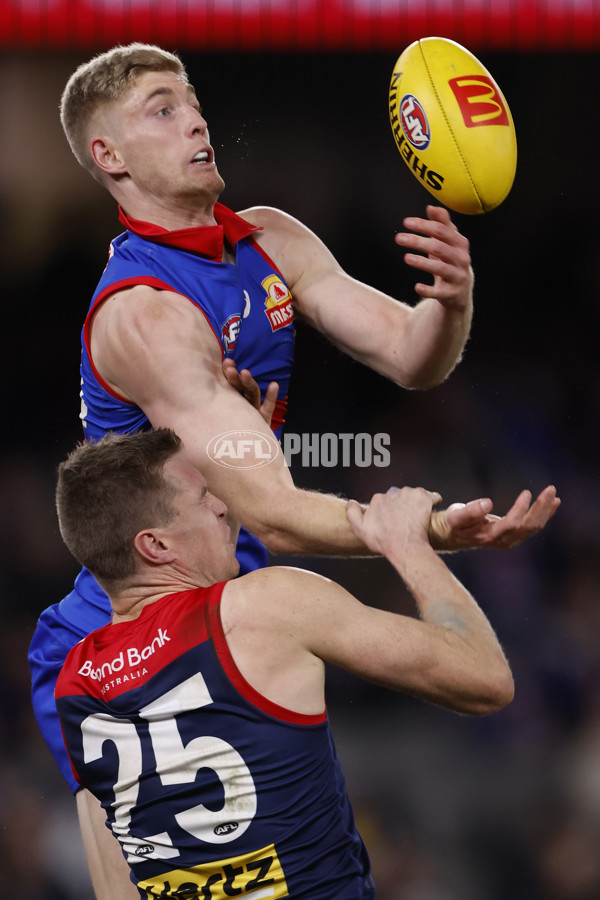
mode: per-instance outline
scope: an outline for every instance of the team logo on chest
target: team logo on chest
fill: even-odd
[[[269,321],[273,332],[290,324],[294,318],[291,293],[279,275],[273,274],[262,280],[262,285],[268,295],[265,301],[265,313]]]
[[[234,349],[242,326],[242,317],[237,313],[229,316],[221,326],[221,334],[224,346],[225,353]]]

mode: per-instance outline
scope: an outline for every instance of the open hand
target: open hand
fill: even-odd
[[[427,205],[427,218],[409,217],[405,218],[403,224],[410,231],[398,233],[395,238],[396,243],[412,252],[407,252],[404,257],[406,264],[433,276],[434,284],[417,283],[414,289],[419,296],[437,299],[445,308],[461,310],[467,308],[470,302],[473,283],[473,274],[468,240],[458,230],[451,220],[449,212],[443,207]]]
[[[522,491],[509,511],[502,517],[490,514],[493,507],[491,499],[480,499],[464,504],[453,504],[445,510],[432,512],[429,529],[430,541],[435,550],[448,551],[473,548],[489,548],[508,549],[517,545],[540,531],[555,513],[561,503],[554,486],[548,486],[539,495],[533,504],[531,492],[527,490]]]

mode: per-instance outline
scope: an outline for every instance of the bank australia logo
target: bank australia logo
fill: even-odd
[[[407,94],[403,96],[399,106],[401,127],[405,136],[409,142],[415,149],[423,151],[429,146],[431,139],[431,134],[430,127],[427,116],[423,107],[417,98],[411,94]]]
[[[262,280],[262,285],[268,295],[265,301],[265,313],[269,321],[273,332],[293,322],[294,316],[291,293],[288,288],[279,275],[273,274]]]
[[[233,430],[219,434],[208,442],[206,449],[208,457],[218,465],[229,468],[259,468],[267,465],[274,461],[280,452],[280,444],[273,435],[251,430]]]
[[[470,76],[462,76],[450,79],[448,83],[458,103],[466,128],[490,125],[510,126],[509,117],[504,101],[491,78],[482,74],[477,74]]]
[[[235,347],[242,325],[242,317],[237,313],[229,316],[221,326],[221,335],[225,353],[232,351]]]

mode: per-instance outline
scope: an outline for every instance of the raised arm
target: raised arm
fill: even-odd
[[[433,277],[433,284],[416,283],[415,288],[419,301],[414,307],[401,302],[347,275],[324,244],[304,225],[278,210],[257,207],[243,212],[243,217],[264,227],[255,238],[277,264],[291,289],[296,311],[342,350],[397,383],[409,388],[429,388],[443,381],[459,361],[469,334],[472,312],[473,276],[467,239],[459,233],[445,208],[427,206],[427,218],[406,218],[403,223],[408,230],[397,235],[396,242],[407,251],[404,257],[406,264]]]
[[[168,426],[181,436],[191,461],[205,474],[211,490],[226,502],[233,516],[261,539],[272,552],[316,554],[369,554],[346,520],[346,501],[334,496],[296,489],[281,453],[267,466],[256,468],[226,468],[215,463],[206,452],[211,439],[231,429],[259,432],[272,439],[272,433],[260,413],[228,381],[223,372],[220,347],[202,313],[186,299],[178,295],[141,286],[115,294],[102,305],[91,326],[91,350],[97,368],[113,389],[142,408],[155,427]]]
[[[514,688],[508,663],[488,619],[465,587],[458,581],[428,543],[426,529],[434,496],[421,489],[406,488],[374,497],[367,511],[350,501],[349,516],[361,539],[375,552],[384,554],[396,569],[415,598],[420,619],[365,606],[337,584],[306,571],[277,568],[260,570],[228,584],[223,597],[222,618],[234,658],[248,682],[272,701],[302,714],[317,714],[323,710],[323,662],[330,662],[368,680],[463,713],[478,715],[495,711],[511,701]]]
[[[262,414],[239,391],[253,391],[251,379],[230,368],[227,378],[223,371],[220,348],[202,313],[183,296],[139,286],[110,297],[96,314],[91,331],[91,350],[96,366],[113,389],[142,408],[154,426],[169,426],[179,433],[193,462],[204,472],[213,492],[224,499],[234,516],[276,553],[320,555],[358,555],[371,553],[348,525],[345,500],[334,496],[296,489],[281,454],[266,467],[231,469],[216,465],[206,452],[210,439],[232,428],[259,432],[273,438]],[[520,501],[516,513],[497,519],[486,514],[492,508],[483,510],[478,501],[448,515],[441,511],[433,513],[431,534],[437,549],[463,549],[480,546],[512,546],[542,528],[559,503],[546,491],[529,511]],[[273,391],[266,399],[269,411],[274,400]]]

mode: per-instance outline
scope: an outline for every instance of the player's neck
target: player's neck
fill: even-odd
[[[130,621],[138,618],[145,607],[156,603],[167,595],[209,586],[215,579],[193,577],[183,577],[179,574],[174,577],[164,577],[159,580],[148,581],[140,580],[133,584],[129,584],[116,592],[110,592],[111,605],[113,610],[112,623]]]
[[[128,217],[155,225],[170,231],[174,231],[196,227],[213,226],[217,224],[214,214],[214,209],[218,196],[199,195],[175,200],[171,198],[158,198],[134,192],[126,196],[114,196]]]

